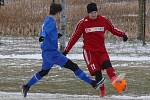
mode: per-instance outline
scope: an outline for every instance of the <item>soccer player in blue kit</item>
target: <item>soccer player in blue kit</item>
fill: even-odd
[[[52,3],[50,6],[50,12],[48,16],[46,16],[43,24],[42,27],[40,34],[39,42],[41,42],[42,55],[42,59],[43,61],[41,70],[33,75],[33,77],[29,80],[27,84],[23,85],[22,86],[22,92],[24,97],[26,97],[29,90],[31,86],[32,86],[40,80],[41,80],[43,76],[47,75],[50,70],[54,64],[61,66],[62,68],[66,68],[72,70],[77,77],[85,82],[89,84],[94,88],[98,88],[103,84],[104,80],[103,78],[103,81],[96,81],[92,79],[79,68],[77,64],[73,62],[60,52],[58,50],[58,40],[59,34],[58,36],[56,21],[54,16],[62,11],[62,8],[60,4]]]

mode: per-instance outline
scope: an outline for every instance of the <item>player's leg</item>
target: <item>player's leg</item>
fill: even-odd
[[[42,70],[34,74],[32,78],[30,78],[32,79],[28,81],[27,85],[30,87],[35,84],[40,80],[46,75],[47,75],[50,70],[51,69],[44,70],[43,68]]]
[[[84,59],[86,63],[89,73],[90,71],[91,76],[95,76],[95,74],[97,71],[94,61],[92,54],[89,50],[85,50],[84,48],[83,53]]]
[[[102,63],[103,69],[106,69],[106,72],[109,78],[110,79],[113,86],[118,92],[119,93],[121,93],[126,87],[126,81],[123,79],[119,81],[121,82],[117,83],[116,84],[117,80],[116,82],[113,81],[117,79],[117,76],[114,68],[113,68],[108,55],[106,52],[104,55],[103,53],[103,65]]]
[[[28,90],[29,92],[30,87],[37,83],[38,81],[42,79],[42,77],[43,77],[48,74],[48,73],[50,69],[44,70],[42,68],[42,70],[34,74],[32,78],[26,83],[28,84],[23,85],[22,88],[22,92],[25,98],[27,95]]]
[[[101,56],[102,56],[100,52],[94,52],[93,56],[95,56],[92,58],[96,60],[94,61],[96,66],[97,71],[95,75],[95,79],[98,80],[102,80],[103,77],[102,72],[102,68],[103,70],[102,65],[102,60]],[[103,85],[99,88],[99,95],[103,97],[104,96],[106,95],[106,91],[105,84],[101,84]]]
[[[56,60],[55,64],[57,64],[61,66],[62,67],[69,69],[74,72],[76,76],[85,82],[91,85],[95,88],[99,87],[99,85],[100,83],[95,81],[95,80],[92,79],[78,67],[78,65],[67,58],[67,57],[60,53],[57,53],[59,54],[55,56],[55,62]]]
[[[101,69],[97,61],[98,61],[99,57],[98,59],[96,55],[98,55],[94,52],[87,50],[84,49],[83,53],[85,62],[86,62],[87,66],[89,71],[92,76],[95,76],[95,79],[96,81],[101,83],[101,86],[103,84],[105,79],[102,74]]]
[[[102,54],[101,53],[102,66],[103,69],[105,69],[108,76],[111,81],[112,81],[115,76],[116,78],[116,73],[114,68],[113,68],[109,57],[107,52],[106,52]]]
[[[95,74],[95,79],[97,82],[100,81],[103,83],[105,79],[105,77],[104,79],[101,71],[97,71]]]
[[[102,84],[100,88],[99,95],[103,97],[104,96],[106,95],[106,89],[104,84]],[[96,80],[98,81],[102,80],[102,73],[103,72],[100,71],[96,72],[95,77]]]
[[[37,83],[38,81],[42,79],[42,76],[43,78],[46,74],[47,75],[51,68],[53,64],[52,63],[50,59],[51,59],[50,55],[48,54],[46,54],[42,55],[42,57],[43,61],[41,70],[33,75],[31,79],[26,83],[28,84],[22,85],[22,92],[25,98],[27,95],[28,90],[29,92],[30,87]]]
[[[94,88],[96,89],[100,87],[101,85],[101,81],[96,81],[92,79],[84,72],[78,67],[78,65],[70,60],[68,60],[66,64],[65,63],[64,67],[73,71],[77,77],[84,81],[85,82],[89,84]]]
[[[106,60],[105,62],[104,60],[102,67],[103,65],[103,69],[105,69],[108,76],[111,81],[111,83],[116,76],[116,73],[114,68],[113,68],[111,63],[110,60]]]

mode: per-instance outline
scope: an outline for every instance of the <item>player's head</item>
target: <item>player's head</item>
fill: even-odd
[[[61,12],[62,11],[62,7],[61,4],[52,3],[50,6],[50,15],[56,15],[56,14]]]
[[[96,3],[92,3],[94,2],[90,3],[87,5],[87,11],[90,19],[96,19],[97,17],[97,11],[98,11]]]

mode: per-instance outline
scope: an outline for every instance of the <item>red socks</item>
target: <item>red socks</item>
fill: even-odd
[[[100,95],[102,97],[104,97],[106,95],[106,91],[104,83],[100,88],[99,96]]]
[[[112,83],[112,81],[116,76],[116,75],[115,71],[113,67],[108,67],[110,68],[106,69],[107,74],[109,78],[111,81]]]

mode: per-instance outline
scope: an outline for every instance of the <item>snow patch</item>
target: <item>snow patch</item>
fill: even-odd
[[[150,61],[150,57],[143,56],[135,57],[137,56],[130,57],[132,56],[111,56],[110,54],[110,59],[113,61]],[[41,56],[41,54],[31,54],[21,55],[17,55],[11,54],[13,55],[0,55],[0,59],[42,59]],[[83,55],[81,54],[68,54],[67,57],[71,59],[78,60],[83,60]]]
[[[36,99],[41,100],[67,100],[65,99],[70,100],[150,100],[150,96],[149,95],[145,96],[124,96],[126,95],[118,96],[114,95],[110,96],[103,97],[103,98],[99,96],[83,95],[73,95],[63,94],[59,94],[55,93],[57,94],[41,93],[29,93],[26,99],[31,100],[38,100]],[[25,100],[21,94],[22,93],[14,92],[0,92],[0,98],[1,96],[0,100]]]

